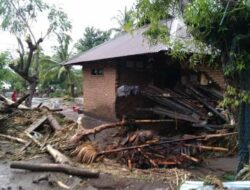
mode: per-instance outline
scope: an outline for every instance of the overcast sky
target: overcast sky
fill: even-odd
[[[117,22],[111,18],[119,14],[118,11],[120,10],[124,10],[125,6],[129,8],[134,4],[136,0],[46,0],[44,1],[50,4],[54,4],[58,7],[60,7],[67,13],[69,18],[71,21],[73,26],[72,30],[71,35],[75,43],[75,41],[83,36],[84,29],[88,26],[93,26],[102,30],[107,30],[114,27],[117,27]],[[12,36],[5,32],[0,31],[0,50],[3,51],[7,49],[11,51],[15,51],[17,47],[15,37]],[[37,34],[45,33],[44,28],[45,24],[42,20],[38,26],[34,26],[35,30]],[[51,36],[50,39],[44,42],[43,45],[44,49],[48,49],[55,44]]]

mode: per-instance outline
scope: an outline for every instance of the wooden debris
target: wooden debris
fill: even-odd
[[[47,119],[50,125],[54,130],[58,130],[62,128],[61,126],[57,121],[55,117],[54,118],[52,114],[48,114]]]
[[[73,189],[71,187],[65,184],[61,181],[55,181],[56,184],[60,187],[67,190]]]
[[[103,124],[96,127],[92,129],[83,129],[77,132],[70,140],[71,143],[76,143],[80,141],[80,140],[86,136],[98,133],[104,130],[112,128],[124,126],[129,125],[136,125],[154,123],[160,123],[169,122],[173,122],[173,120],[165,119],[167,120],[130,120],[126,121],[126,120],[114,123]]]
[[[30,139],[33,141],[31,142],[33,142],[41,148],[43,147],[43,145],[29,133],[27,132],[23,133]]]
[[[227,152],[230,150],[228,148],[216,147],[212,147],[201,145],[196,145],[188,144],[184,144],[184,146],[188,147],[197,148],[198,149],[211,151],[218,152]]]
[[[42,116],[42,117],[33,122],[30,126],[30,127],[25,130],[26,133],[30,133],[36,129],[40,126],[47,120],[47,116]]]
[[[11,108],[16,108],[26,100],[30,95],[31,94],[27,94],[25,95],[19,99],[15,102],[11,104],[10,105]]]
[[[40,104],[36,107],[39,108],[44,104],[41,102],[42,103],[38,103]]]
[[[1,111],[12,111],[12,109],[14,109],[18,107],[20,109],[27,110],[31,109],[28,107],[20,104],[24,101],[29,97],[29,94],[28,94],[26,95],[25,95],[19,99],[15,102],[1,95],[0,96],[0,100],[4,102],[5,104],[5,109]]]
[[[0,137],[14,141],[22,144],[26,144],[28,142],[25,140],[20,138],[7,135],[3,134],[0,134]]]
[[[227,121],[224,116],[220,113],[207,102],[201,98],[197,95],[196,96],[197,91],[196,91],[192,88],[190,87],[189,89],[193,91],[194,92],[196,92],[192,94],[194,98],[195,98],[200,102],[208,109],[219,117],[222,121],[226,123]]]
[[[24,169],[32,171],[49,172],[61,172],[71,175],[87,178],[98,178],[99,176],[99,172],[93,172],[79,168],[80,167],[74,167],[62,164],[40,164],[42,163],[37,164],[33,164],[25,162],[13,162],[10,164],[10,168],[19,169]]]
[[[27,142],[20,150],[19,153],[21,153],[27,149],[32,143],[32,141]]]
[[[64,155],[59,151],[55,149],[50,145],[48,145],[47,144],[46,149],[54,159],[56,163],[64,164],[68,164],[70,165],[74,164],[70,161],[70,159]]]
[[[145,144],[133,146],[120,148],[115,149],[106,151],[102,151],[97,154],[100,155],[112,153],[119,152],[123,151],[136,149],[140,148],[144,148],[152,146],[159,146],[161,145],[174,143],[181,142],[196,140],[205,140],[207,138],[218,137],[220,136],[213,135],[209,136],[211,135],[203,135],[205,136],[200,136],[187,138],[179,139],[170,140],[156,143],[149,144]],[[231,135],[230,133],[229,135]]]
[[[198,163],[200,162],[200,160],[196,158],[183,153],[181,153],[181,155],[190,160],[193,162]]]
[[[62,111],[64,110],[60,108],[56,109],[53,109],[48,107],[44,105],[41,107],[44,108],[49,111],[52,112],[57,112]]]

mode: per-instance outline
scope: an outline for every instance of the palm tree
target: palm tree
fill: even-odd
[[[42,72],[41,71],[42,75],[40,77],[42,82],[42,86],[56,85],[64,88],[66,87],[68,91],[69,94],[73,97],[75,96],[76,78],[79,78],[80,76],[71,66],[61,65],[66,61],[67,61],[72,54],[72,51],[70,51],[70,46],[71,38],[69,35],[65,34],[63,35],[57,35],[57,38],[59,45],[54,47],[55,53],[55,55],[51,57],[47,56],[43,56],[42,60],[43,64],[42,63],[43,67],[41,68]]]
[[[126,6],[124,9],[124,11],[118,10],[119,14],[112,18],[116,20],[119,25],[119,28],[114,28],[111,30],[113,30],[119,33],[124,32],[130,32],[134,25],[135,25],[135,21],[134,12],[132,9],[128,10]]]

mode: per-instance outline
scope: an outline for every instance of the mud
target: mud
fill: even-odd
[[[110,174],[106,173],[101,173],[100,177],[96,179],[83,179],[75,177],[60,173],[40,172],[32,172],[23,170],[11,169],[9,168],[10,162],[8,161],[0,161],[0,172],[1,170],[0,179],[0,188],[1,190],[5,189],[20,190],[20,189],[25,190],[46,190],[51,189],[58,190],[63,188],[55,184],[51,184],[51,182],[46,181],[42,181],[37,184],[33,182],[40,178],[45,176],[49,176],[49,181],[60,181],[62,182],[73,190],[79,190],[77,189],[87,190],[106,189],[132,189],[136,190],[143,189],[147,190],[156,189],[160,190],[160,189],[164,190],[169,188],[167,184],[163,182],[151,182],[137,179],[114,176]],[[30,160],[30,162],[35,163],[51,162],[47,157],[43,157],[38,159]]]

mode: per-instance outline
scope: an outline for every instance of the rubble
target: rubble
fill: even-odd
[[[153,168],[171,168],[176,167],[183,168],[192,165],[198,165],[203,162],[206,158],[234,154],[237,146],[237,137],[234,126],[230,125],[231,118],[228,113],[223,110],[217,108],[218,102],[222,97],[218,91],[201,86],[192,86],[174,90],[166,89],[162,90],[154,86],[149,86],[140,93],[154,102],[155,107],[146,107],[136,108],[140,112],[152,112],[152,118],[136,119],[127,119],[125,116],[124,120],[112,123],[106,123],[91,129],[87,128],[82,121],[75,122],[67,120],[56,110],[40,105],[32,109],[19,109],[11,103],[12,108],[6,110],[6,103],[5,98],[0,99],[0,103],[5,102],[0,115],[1,124],[0,131],[0,140],[4,139],[15,143],[13,145],[18,152],[9,153],[9,147],[1,150],[0,156],[4,157],[8,157],[12,160],[22,160],[26,157],[31,157],[43,153],[49,153],[59,165],[52,166],[61,166],[55,171],[67,172],[69,167],[76,167],[81,163],[90,164],[94,162],[102,162],[107,158],[117,161],[121,164],[126,165],[129,170],[136,168],[144,169]],[[98,133],[102,133],[109,129],[117,129],[118,133],[111,138],[114,142],[107,144],[101,144],[94,138]],[[39,164],[34,166],[35,170],[49,170],[48,166]],[[21,162],[21,165],[26,167],[26,163]],[[18,162],[13,165],[19,167]],[[98,177],[98,171],[95,176]]]
[[[181,167],[193,164],[199,164],[209,155],[213,156],[223,155],[227,155],[235,153],[237,141],[237,134],[234,127],[229,122],[232,118],[224,111],[217,108],[219,100],[223,98],[219,91],[202,86],[191,86],[180,89],[173,90],[167,89],[163,90],[151,85],[146,88],[142,91],[143,95],[155,102],[155,107],[147,108],[137,108],[138,111],[146,111],[153,112],[154,115],[159,115],[158,119],[153,115],[154,119],[140,120],[124,120],[114,123],[110,123],[98,126],[92,129],[83,128],[78,130],[76,134],[71,138],[70,142],[79,144],[83,138],[99,133],[104,130],[112,128],[119,127],[127,129],[127,133],[123,134],[118,137],[118,144],[114,139],[114,143],[105,147],[103,151],[95,142],[89,143],[84,142],[73,151],[72,155],[76,157],[79,162],[90,163],[103,156],[115,159],[121,163],[126,165],[130,168],[142,168],[167,167],[177,166]],[[157,129],[153,130],[156,123],[160,123],[166,128],[174,129],[174,134],[157,134]],[[142,129],[145,124],[150,125],[150,130]],[[184,131],[189,131],[186,135]]]

